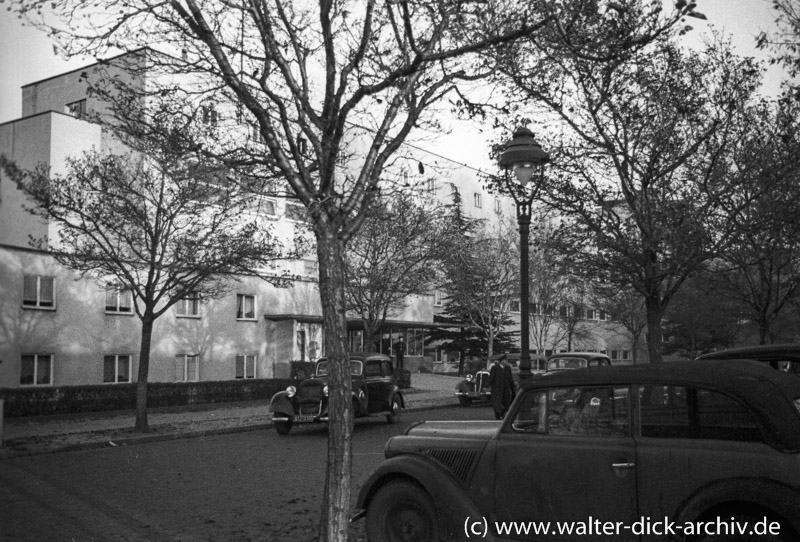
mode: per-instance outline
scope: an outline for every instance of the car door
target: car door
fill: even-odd
[[[384,360],[379,359],[368,359],[365,364],[365,383],[367,390],[367,394],[369,401],[367,410],[371,413],[382,412],[388,410],[387,397],[388,387],[391,381],[392,374],[388,369]]]
[[[549,522],[552,529],[558,528],[557,523],[573,529],[573,536],[582,540],[639,540],[628,530],[622,529],[610,536],[604,528],[612,522],[629,525],[637,519],[635,455],[634,441],[630,434],[629,395],[627,386],[613,387],[578,387],[526,390],[497,439],[495,473],[495,491],[496,519],[500,522]],[[523,531],[504,534],[511,539],[532,540],[538,539]]]
[[[764,458],[786,456],[765,445],[755,417],[742,403],[720,392],[696,387],[660,385],[638,386],[636,394],[639,404],[636,457],[639,492],[639,508],[643,517],[672,518],[690,498],[719,482],[736,478],[765,479],[775,477],[780,478],[778,463]],[[664,525],[659,525],[659,529],[643,536],[643,541],[662,540]]]

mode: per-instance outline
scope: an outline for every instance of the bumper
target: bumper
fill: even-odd
[[[456,391],[454,395],[457,397],[467,397],[473,399],[489,399],[491,395],[489,392],[462,392]]]

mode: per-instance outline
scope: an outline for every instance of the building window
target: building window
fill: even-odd
[[[304,268],[304,274],[309,277],[314,278],[318,278],[319,274],[319,264],[317,260],[303,260]]]
[[[23,354],[21,357],[20,386],[44,386],[52,384],[53,370],[53,356],[48,354]]]
[[[431,178],[427,180],[427,185],[426,187],[427,191],[432,193],[436,191],[437,190],[437,186],[436,179],[432,178]]]
[[[133,301],[132,290],[123,286],[118,284],[107,286],[106,291],[105,311],[108,313],[123,314],[133,314]]]
[[[433,301],[433,305],[439,307],[443,306],[443,301],[444,295],[443,297],[443,292],[439,290],[435,290],[433,295],[434,297]]]
[[[127,383],[131,382],[131,355],[106,355],[104,358],[103,383]]]
[[[501,213],[502,209],[501,206],[501,202],[499,198],[495,198],[494,203],[494,209],[495,213]]]
[[[54,278],[50,276],[24,275],[23,294],[23,307],[45,309],[55,309]]]
[[[265,199],[260,202],[262,213],[270,217],[274,217],[277,216],[277,208],[275,200],[269,199]]]
[[[176,304],[176,308],[177,316],[182,317],[199,317],[199,294],[194,292],[181,299]]]
[[[482,194],[480,193],[474,193],[474,207],[477,208],[482,208]]]
[[[210,106],[203,106],[201,111],[202,115],[202,122],[207,125],[216,126],[218,117],[216,110]]]
[[[306,209],[304,205],[295,203],[286,203],[286,209],[285,214],[286,218],[294,221],[301,222],[306,222],[308,219],[308,214]]]
[[[193,382],[199,381],[199,355],[181,354],[176,356],[175,371],[176,381]]]
[[[256,355],[237,355],[235,359],[235,379],[251,379],[256,378]]]
[[[86,99],[82,99],[71,103],[66,104],[65,109],[66,113],[80,119],[86,115],[87,111],[86,103],[87,103]]]
[[[237,294],[237,307],[236,320],[256,320],[255,295]]]

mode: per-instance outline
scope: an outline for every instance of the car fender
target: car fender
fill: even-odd
[[[399,398],[401,408],[405,408],[405,404],[403,394],[399,391],[399,387],[395,387],[389,391],[387,400],[387,404],[391,406],[392,402],[395,397]]]
[[[797,490],[785,484],[772,480],[761,478],[743,478],[732,480],[724,480],[705,487],[696,492],[681,506],[676,514],[675,520],[679,523],[695,521],[705,513],[721,505],[730,504],[746,504],[774,511],[794,529],[795,533],[800,533],[800,500]]]
[[[478,522],[482,524],[489,519],[484,517],[459,481],[448,471],[438,464],[421,456],[406,454],[386,459],[362,486],[357,499],[356,509],[365,512],[372,498],[381,487],[392,480],[401,479],[410,480],[422,487],[432,498],[437,508],[436,513],[439,524],[439,535],[442,540],[463,540],[467,523]],[[496,539],[490,529],[482,539],[492,541]]]
[[[270,402],[269,411],[275,413],[279,413],[294,416],[296,413],[293,405],[285,390],[274,394]]]
[[[352,390],[352,397],[356,415],[360,416],[364,416],[369,414],[366,393],[361,385]]]
[[[456,389],[457,392],[466,394],[474,391],[474,384],[467,380],[462,380],[457,384]]]

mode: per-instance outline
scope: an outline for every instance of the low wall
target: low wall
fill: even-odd
[[[6,418],[14,417],[122,410],[133,410],[136,403],[136,383],[131,384],[14,388],[0,389],[0,398],[4,399],[4,414]],[[246,380],[161,383],[148,383],[148,408],[154,408],[243,401],[262,400],[268,401],[273,394],[284,389],[296,381],[288,379],[250,379]]]

